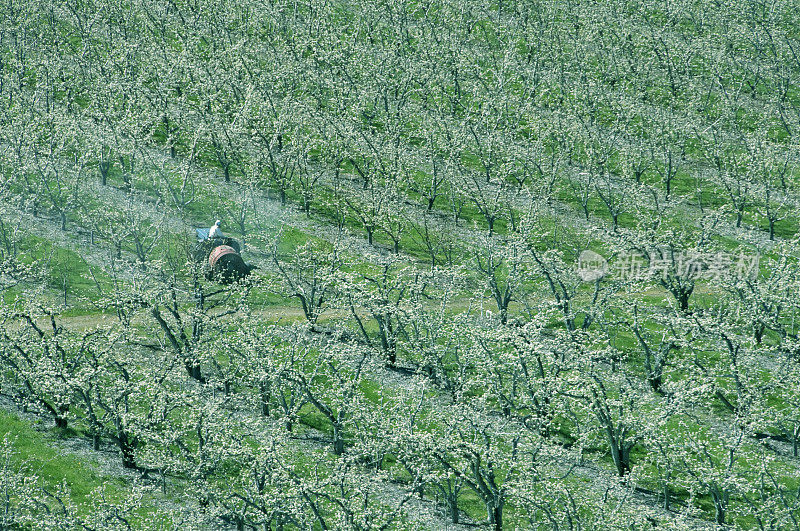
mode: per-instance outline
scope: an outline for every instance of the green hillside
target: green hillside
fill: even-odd
[[[0,4],[0,529],[800,529],[800,48],[800,13],[790,1],[435,1],[7,0]],[[227,240],[197,238],[218,219]]]

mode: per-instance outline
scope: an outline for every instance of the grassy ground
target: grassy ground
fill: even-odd
[[[58,439],[68,435],[54,430],[40,431],[33,428],[30,421],[21,419],[12,413],[0,408],[0,438],[9,441],[12,450],[11,464],[12,468],[21,468],[37,476],[39,486],[49,491],[54,491],[64,483],[69,489],[71,500],[79,505],[86,505],[92,491],[104,485],[112,496],[119,497],[128,486],[127,482],[119,476],[105,476],[97,472],[99,465],[98,461],[60,452],[54,447]]]

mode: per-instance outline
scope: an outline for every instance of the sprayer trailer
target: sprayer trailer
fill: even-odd
[[[205,275],[207,279],[226,284],[245,278],[255,267],[245,263],[240,254],[241,248],[239,244],[235,239],[228,237],[208,238],[209,229],[201,228],[196,230],[197,240],[194,257],[196,262],[204,264]]]

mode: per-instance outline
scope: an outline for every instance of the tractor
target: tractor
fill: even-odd
[[[243,279],[256,267],[246,264],[240,255],[241,249],[239,244],[235,239],[228,237],[209,238],[209,228],[196,229],[197,239],[194,255],[195,261],[199,263],[204,262],[205,275],[207,279],[227,284]]]

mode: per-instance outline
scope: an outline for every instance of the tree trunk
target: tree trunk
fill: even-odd
[[[662,374],[654,374],[652,373],[648,375],[648,382],[651,388],[655,393],[659,393],[662,382]]]
[[[611,428],[612,427],[606,426],[606,432],[613,461],[617,470],[619,477],[624,477],[630,470],[630,451],[631,447],[622,440],[618,441]]]
[[[502,524],[503,518],[502,514],[503,510],[503,501],[495,499],[491,502],[487,504],[487,508],[489,523],[492,528],[496,531],[502,531]]]
[[[727,493],[720,489],[718,485],[715,484],[711,486],[710,492],[714,506],[715,512],[715,523],[719,525],[725,525],[727,504],[728,502]]]
[[[118,443],[122,456],[122,463],[124,468],[133,469],[137,469],[134,452],[135,450],[135,442],[130,439],[126,431],[122,430],[118,430]]]
[[[190,365],[189,373],[192,378],[202,383],[204,380],[202,376],[200,365],[197,363],[192,362]]]
[[[106,187],[107,184],[107,180],[110,167],[110,161],[101,161],[99,164],[99,168],[101,175],[101,184]]]
[[[459,513],[458,500],[457,493],[453,493],[446,496],[446,501],[447,511],[452,523],[457,524],[459,523]]]
[[[333,422],[333,446],[335,455],[342,455],[344,451],[344,442],[341,431],[341,426],[337,423]]]
[[[269,416],[270,411],[269,406],[269,392],[267,386],[262,384],[260,387],[260,397],[261,415],[265,417]]]
[[[688,300],[691,294],[691,292],[684,291],[680,292],[678,300],[680,307],[681,311],[685,313],[689,308]]]

